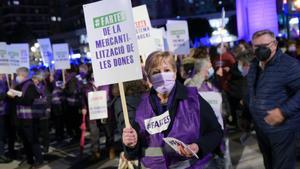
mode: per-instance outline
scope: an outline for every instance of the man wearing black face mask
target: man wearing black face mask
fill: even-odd
[[[265,168],[268,169],[292,169],[296,167],[296,151],[295,153],[296,145],[295,134],[300,127],[300,65],[297,60],[281,52],[281,50],[277,49],[277,42],[275,38],[274,33],[268,30],[263,30],[255,33],[252,38],[252,42],[256,57],[251,64],[248,76],[248,103],[251,116],[254,123],[260,149],[263,155]]]

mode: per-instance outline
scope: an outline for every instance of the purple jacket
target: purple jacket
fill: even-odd
[[[76,107],[80,106],[81,102],[82,93],[82,86],[81,81],[80,81],[76,78],[76,74],[74,73],[72,73],[66,77],[66,85],[64,91],[65,91],[67,104],[70,106],[76,106]]]
[[[47,98],[46,91],[46,86],[44,84],[40,83],[37,87],[36,85],[36,90],[37,90],[40,96],[40,97],[35,99],[33,103],[32,108],[33,117],[36,118],[49,118],[50,116],[50,112],[47,111],[47,108],[50,108],[49,105]]]
[[[0,116],[5,115],[6,113],[6,109],[5,111],[6,105],[4,99],[6,95],[6,93],[8,90],[8,88],[6,84],[6,81],[2,80],[0,80]]]
[[[154,134],[149,134],[145,127],[145,119],[148,119],[157,116],[150,102],[150,98],[149,94],[146,94],[142,97],[141,102],[136,112],[136,121],[139,126],[139,137],[144,139],[140,141],[142,152],[142,156],[140,160],[142,167],[147,168],[153,168],[166,169],[174,165],[178,164],[178,162],[185,163],[189,164],[183,168],[200,169],[204,167],[211,158],[211,154],[209,154],[203,158],[199,160],[182,157],[165,144],[163,140],[164,137],[173,137],[180,140],[186,144],[197,143],[200,139],[200,118],[199,114],[200,110],[199,96],[196,88],[186,88],[187,99],[181,100],[178,104],[176,115],[174,119],[170,118],[171,119],[171,123],[168,130],[168,133],[162,132]],[[173,98],[169,98],[169,100]]]
[[[62,104],[65,98],[64,96],[63,89],[59,87],[55,87],[53,91],[52,92],[51,104],[54,105],[58,106]]]
[[[34,117],[32,111],[32,105],[34,100],[32,100],[31,104],[26,105],[17,103],[17,117],[20,119],[33,119]],[[33,80],[27,80],[19,85],[22,87],[20,88],[19,89],[17,85],[17,90],[21,90],[22,92],[22,97],[20,99],[24,100],[28,99],[26,97],[27,93],[31,92],[29,90],[30,86],[32,90],[33,89],[38,93],[35,86],[32,81]],[[16,97],[15,99],[17,99]]]

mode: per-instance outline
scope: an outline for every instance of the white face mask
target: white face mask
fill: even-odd
[[[22,83],[23,82],[23,78],[22,78],[19,76],[16,77],[16,82],[18,83]]]
[[[248,74],[249,68],[250,67],[244,67],[240,64],[238,64],[238,69],[241,73],[243,77],[244,75],[244,77]]]
[[[210,78],[214,75],[214,71],[213,67],[210,67],[208,70],[208,78]]]
[[[163,94],[170,94],[175,84],[175,73],[173,72],[163,72],[151,76],[151,82],[153,86],[153,87],[158,93]]]

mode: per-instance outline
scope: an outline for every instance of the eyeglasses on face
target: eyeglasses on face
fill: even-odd
[[[257,44],[253,44],[253,48],[263,47],[267,47],[271,45],[271,44],[275,42],[275,40],[270,41],[272,42],[267,43]]]

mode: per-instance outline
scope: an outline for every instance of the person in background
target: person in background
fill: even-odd
[[[279,49],[284,53],[288,52],[287,51],[288,46],[287,41],[286,39],[282,38],[277,38],[277,44]]]
[[[295,133],[299,131],[300,127],[300,63],[294,58],[282,53],[280,49],[277,48],[277,42],[274,33],[269,30],[262,30],[254,33],[252,37],[252,43],[256,58],[251,63],[247,79],[248,85],[248,103],[250,112],[255,129],[260,150],[263,155],[264,164],[266,169],[294,169],[296,166],[296,135]]]
[[[108,149],[109,155],[109,159],[111,160],[115,158],[115,151],[112,146],[113,146],[114,141],[113,134],[114,130],[112,129],[111,122],[111,118],[112,114],[110,110],[112,108],[108,108],[108,115],[109,121],[108,119],[94,120],[89,120],[88,123],[90,131],[91,137],[91,152],[90,161],[95,162],[99,160],[100,158],[100,141],[99,143],[100,135],[100,127],[104,131],[106,138],[106,148]],[[87,119],[89,119],[88,94],[89,92],[93,92],[103,90],[107,92],[107,98],[109,102],[110,100],[110,87],[109,85],[96,87],[94,79],[93,74],[87,76],[88,83],[83,86],[83,94],[82,105],[81,109],[83,114],[87,114]]]
[[[196,59],[194,67],[195,73],[195,75],[191,78],[187,79],[184,84],[185,85],[191,87],[195,87],[199,90],[197,91],[218,91],[218,90],[209,80],[214,74],[214,70],[211,63],[210,59],[208,57],[206,58]]]
[[[205,58],[208,57],[208,49],[205,47],[200,47],[198,48],[191,48],[190,53],[188,57],[195,59]]]
[[[241,52],[250,51],[252,50],[250,45],[244,40],[240,40],[238,43],[238,46],[241,50]]]
[[[173,168],[201,168],[206,166],[211,157],[211,153],[217,148],[221,141],[222,137],[222,130],[212,109],[208,103],[199,95],[196,88],[188,88],[176,81],[176,63],[171,53],[167,52],[154,52],[147,58],[145,66],[145,71],[152,85],[151,91],[143,95],[140,103],[136,111],[135,123],[130,127],[123,129],[122,140],[126,148],[127,153],[131,153],[139,157],[142,167],[147,168],[158,168],[162,169]],[[186,143],[192,151],[182,147],[178,147],[180,152],[176,153],[173,149],[166,145],[162,139],[166,137],[174,137]],[[192,152],[196,153],[200,159],[196,159]],[[157,126],[150,122],[161,124]],[[159,123],[162,119],[164,123]]]
[[[78,141],[80,137],[81,133],[80,129],[81,119],[81,115],[79,110],[80,108],[81,101],[80,97],[81,97],[80,82],[77,75],[77,71],[75,67],[73,66],[72,65],[71,70],[66,70],[66,79],[64,91],[66,98],[66,114],[65,119],[69,120],[65,120],[67,128],[67,131],[69,135],[72,139],[71,141]]]
[[[0,74],[0,163],[8,163],[12,161],[12,160],[5,156],[5,144],[7,140],[8,137],[6,136],[8,135],[7,130],[7,126],[6,122],[7,118],[6,99],[6,94],[8,90],[7,81],[5,80],[5,76],[4,74]]]
[[[219,91],[210,80],[214,75],[214,70],[210,61],[209,57],[204,58],[196,59],[194,68],[196,73],[192,78],[188,79],[185,81],[185,85],[189,87],[196,87],[198,90],[198,92],[219,92]],[[208,167],[206,168],[213,169],[224,168],[224,152],[222,148],[224,144],[220,143],[219,149],[216,150],[214,154],[214,158],[208,163]],[[222,126],[222,131],[223,129],[224,123],[223,121],[222,112],[216,112],[217,111],[214,112],[218,119],[219,124]]]
[[[39,98],[35,100],[35,103],[33,109],[34,109],[33,113],[37,115],[37,117],[35,117],[39,119],[39,135],[41,138],[41,144],[43,147],[43,151],[44,153],[48,153],[49,147],[49,138],[50,140],[49,133],[49,128],[50,108],[50,102],[51,98],[49,97],[50,93],[48,90],[45,80],[45,75],[42,70],[38,70],[32,77],[32,80],[35,85],[40,96]]]
[[[228,83],[230,79],[230,71],[232,67],[236,62],[236,61],[233,55],[230,53],[229,48],[227,43],[222,44],[218,45],[217,50],[219,56],[214,59],[216,60],[213,60],[213,66],[216,71],[218,82],[219,80],[219,85],[223,92],[228,92],[229,88]]]
[[[250,67],[250,63],[253,58],[254,60],[254,56],[253,52],[248,50],[240,53],[237,56],[237,61],[230,71],[231,77],[230,82],[229,80],[228,100],[230,105],[231,121],[229,121],[229,124],[237,126],[238,125],[238,121],[237,120],[239,116],[238,111],[239,111],[243,110],[241,102],[245,97],[247,92],[247,75]]]
[[[197,53],[196,51],[194,55],[192,55],[193,58],[198,59],[205,58],[209,57],[209,48],[205,47],[200,47],[198,48],[197,49]]]
[[[194,66],[195,60],[193,57],[187,57],[183,58],[182,62],[181,77],[183,77],[184,80],[185,78],[185,80],[193,76],[195,72],[194,70]]]
[[[14,102],[17,107],[18,131],[23,143],[27,161],[27,164],[37,166],[43,165],[43,159],[42,155],[39,141],[38,136],[38,120],[34,118],[32,111],[32,107],[34,100],[40,96],[33,82],[29,77],[29,72],[28,68],[24,67],[17,68],[17,75],[16,79],[17,85],[15,89],[22,92],[22,96],[20,97],[13,93],[7,93],[9,97],[13,98]]]
[[[288,47],[286,52],[284,52],[290,56],[295,57],[293,58],[297,58],[297,53],[296,42],[295,41],[291,41],[288,43]]]
[[[64,85],[62,77],[62,72],[57,70],[51,79],[52,84],[53,88],[51,100],[50,105],[51,103],[51,116],[54,122],[55,134],[55,140],[58,142],[62,141],[64,138],[64,128],[65,130],[64,122],[64,118],[66,113],[65,110],[65,96],[63,91],[64,87]]]

